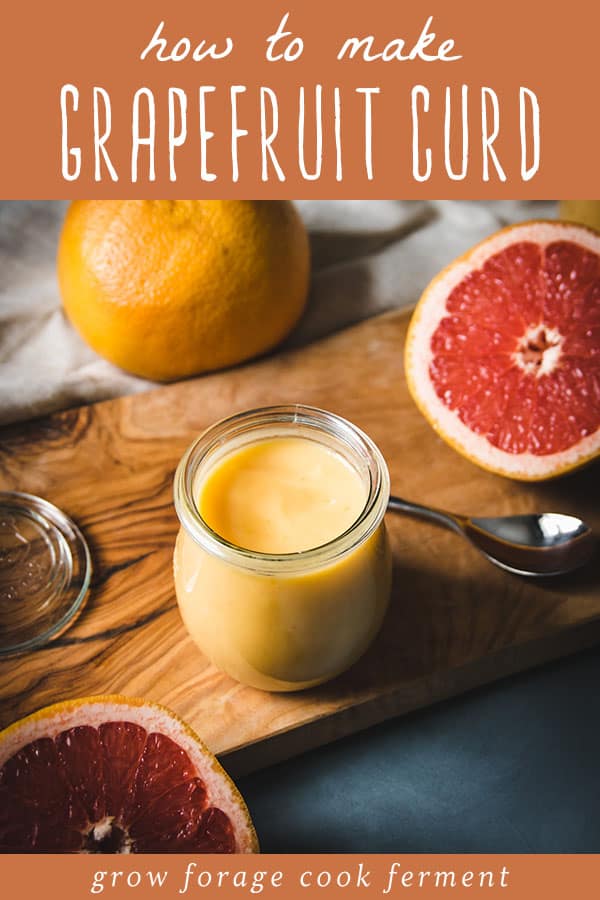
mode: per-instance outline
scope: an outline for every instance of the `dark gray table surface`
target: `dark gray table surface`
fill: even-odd
[[[263,851],[462,852],[558,852],[600,851],[600,648],[506,680],[420,712],[406,716],[240,780],[239,785],[252,813]]]

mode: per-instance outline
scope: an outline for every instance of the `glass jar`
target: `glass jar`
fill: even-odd
[[[384,521],[390,491],[388,469],[377,446],[353,424],[331,413],[301,405],[262,408],[233,416],[211,427],[191,445],[179,463],[174,482],[175,507],[181,524],[174,555],[174,573],[177,598],[184,624],[197,645],[216,666],[240,682],[265,690],[288,691],[311,687],[344,671],[363,654],[379,629],[389,601],[391,581],[391,556]],[[299,552],[278,555],[247,550],[229,543],[209,527],[198,511],[199,487],[212,467],[233,451],[250,444],[278,437],[296,437],[317,441],[341,455],[355,469],[365,488],[366,502],[357,520],[343,533],[322,546]]]

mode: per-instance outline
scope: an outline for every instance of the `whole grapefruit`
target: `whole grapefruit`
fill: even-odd
[[[405,347],[405,367],[409,388],[417,405],[442,438],[470,460],[491,471],[522,480],[539,480],[557,476],[591,461],[600,454],[600,234],[583,226],[554,221],[534,221],[513,226],[494,234],[444,270],[426,289],[413,313]]]
[[[305,307],[309,277],[309,251],[306,230],[293,204],[288,201],[190,200],[186,201],[84,200],[72,202],[67,212],[58,249],[58,277],[64,308],[73,325],[96,352],[128,372],[153,380],[172,380],[240,363],[275,346],[291,331]]]

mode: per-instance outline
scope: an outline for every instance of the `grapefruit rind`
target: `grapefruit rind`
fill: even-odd
[[[166,707],[148,700],[117,695],[98,695],[89,697],[63,701],[43,708],[15,722],[0,732],[0,767],[24,746],[42,737],[55,738],[60,732],[81,725],[96,727],[107,722],[132,722],[151,732],[159,732],[171,738],[187,753],[208,790],[211,804],[218,806],[235,826],[236,853],[255,853],[259,851],[258,839],[244,800],[232,780],[196,733],[176,714]]]
[[[556,221],[533,220],[510,226],[485,239],[445,268],[433,279],[423,293],[415,308],[407,333],[404,356],[405,372],[409,390],[418,408],[441,438],[463,456],[488,471],[522,481],[548,480],[570,472],[596,459],[600,454],[600,428],[567,450],[541,456],[529,453],[511,454],[492,445],[485,437],[474,432],[461,421],[458,414],[445,405],[438,396],[429,376],[429,369],[433,356],[431,340],[438,326],[447,313],[445,301],[454,289],[473,271],[482,267],[488,259],[520,240],[531,241],[545,246],[558,240],[576,243],[600,256],[600,232],[581,225]]]

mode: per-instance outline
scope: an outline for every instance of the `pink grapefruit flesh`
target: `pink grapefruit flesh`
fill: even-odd
[[[459,452],[485,468],[517,479],[534,480],[554,477],[590,461],[600,454],[600,234],[584,227],[558,222],[527,222],[498,232],[444,270],[427,288],[415,310],[408,333],[405,360],[408,383],[416,403],[439,434]]]
[[[198,853],[256,852],[256,836],[245,804],[229,777],[191,729],[164,707],[121,697],[107,696],[67,702],[48,707],[18,722],[0,734],[0,851],[106,852],[183,851]]]

